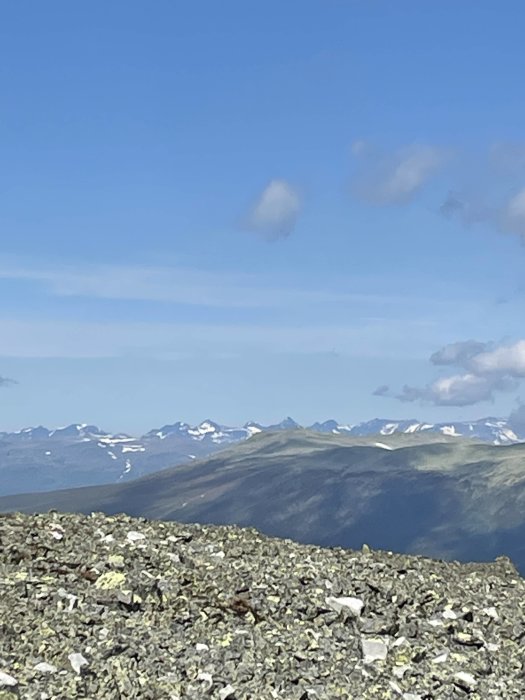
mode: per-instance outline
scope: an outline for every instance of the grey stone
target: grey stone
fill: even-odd
[[[181,524],[94,513],[90,516],[53,514],[0,516],[0,624],[0,700],[90,697],[138,700],[202,700],[206,697],[228,700],[333,700],[376,700],[380,698],[407,700],[513,699],[524,698],[523,647],[525,584],[507,559],[491,564],[461,564],[370,550],[364,552],[311,546],[265,536],[250,528]],[[65,533],[59,542],[48,535],[51,530]],[[133,542],[127,537],[131,531],[144,535]]]

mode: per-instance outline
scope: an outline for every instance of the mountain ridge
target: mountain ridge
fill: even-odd
[[[194,426],[181,421],[155,428],[138,437],[123,433],[111,433],[93,424],[77,423],[52,429],[38,426],[17,431],[0,433],[0,496],[30,491],[44,491],[88,485],[128,481],[173,465],[192,462],[249,439],[261,433],[287,433],[294,430],[304,430],[315,433],[354,438],[377,436],[376,444],[384,446],[384,438],[397,434],[459,438],[464,437],[497,445],[517,444],[525,440],[525,435],[518,435],[512,429],[507,419],[490,417],[469,421],[430,424],[414,420],[375,419],[352,425],[341,423],[333,419],[313,424],[304,428],[289,417],[278,423],[267,426],[250,420],[240,427],[225,426],[209,418]]]
[[[133,438],[138,440],[158,437],[162,439],[175,434],[191,435],[195,439],[201,439],[206,435],[213,435],[214,439],[227,438],[232,434],[244,435],[248,437],[258,432],[265,431],[291,430],[301,428],[318,432],[331,432],[335,434],[348,434],[358,436],[377,434],[387,435],[396,432],[440,432],[446,435],[478,438],[498,444],[510,444],[516,442],[525,442],[525,435],[517,434],[506,418],[488,416],[483,418],[467,421],[449,421],[430,423],[413,418],[409,419],[375,418],[357,423],[342,423],[333,418],[307,425],[302,425],[289,416],[278,423],[265,425],[255,421],[249,421],[240,426],[228,426],[208,418],[193,426],[187,422],[181,421],[154,428],[139,436],[133,436],[129,433],[111,433],[91,424],[75,423],[51,429],[42,426],[28,427],[15,431],[0,431],[0,439],[38,439],[66,437],[106,436],[111,435],[117,438]]]

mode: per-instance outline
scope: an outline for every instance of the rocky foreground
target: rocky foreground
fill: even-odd
[[[457,564],[370,550],[325,549],[267,537],[252,529],[182,524],[94,514],[89,517],[54,513],[32,516],[13,514],[0,516],[0,699],[139,698],[143,699],[294,700],[345,698],[350,700],[517,699],[525,698],[525,583],[507,558],[488,564]]]

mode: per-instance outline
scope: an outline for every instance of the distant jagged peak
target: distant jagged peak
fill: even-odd
[[[107,432],[102,430],[96,426],[83,423],[75,423],[65,426],[61,426],[51,430],[43,426],[30,427],[10,433],[4,433],[5,436],[9,436],[15,438],[30,440],[63,439],[93,437],[109,435]]]
[[[326,433],[339,434],[350,433],[353,427],[349,425],[343,425],[338,421],[334,419],[329,419],[322,422],[317,422],[308,427],[309,429],[318,432]]]
[[[398,433],[408,434],[417,433],[436,433],[451,437],[469,437],[499,445],[512,444],[525,441],[525,435],[511,425],[507,419],[491,416],[469,421],[423,422],[414,418],[408,419],[376,418],[354,424],[346,424],[332,418],[309,425],[306,429],[321,433],[359,437],[375,436],[388,436]],[[198,441],[204,444],[229,444],[249,438],[258,433],[285,431],[302,429],[304,427],[291,417],[289,415],[277,424],[265,424],[252,420],[241,426],[228,426],[208,418],[195,425],[179,421],[151,430],[141,437],[141,441],[175,440],[180,441]],[[94,425],[83,423],[74,423],[69,425],[50,430],[42,426],[30,427],[11,433],[7,432],[0,433],[1,440],[23,440],[38,441],[42,440],[87,441],[111,437],[116,439],[131,437],[125,433],[114,435]]]
[[[270,431],[279,430],[291,430],[303,428],[299,423],[297,423],[292,417],[288,416],[281,421],[281,422],[267,426],[263,429]]]
[[[49,438],[58,437],[66,438],[71,437],[100,436],[109,435],[106,431],[101,430],[98,426],[81,423],[77,423],[57,428],[56,429],[49,431]]]

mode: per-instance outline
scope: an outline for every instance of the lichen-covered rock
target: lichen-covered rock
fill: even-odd
[[[508,700],[525,698],[525,584],[509,560],[502,558],[491,564],[460,564],[369,550],[325,549],[267,537],[250,528],[181,524],[98,514],[87,516],[51,513],[34,516],[15,514],[0,516],[0,700],[19,698],[33,700],[69,698],[167,700],[296,700],[344,698],[348,700]]]

